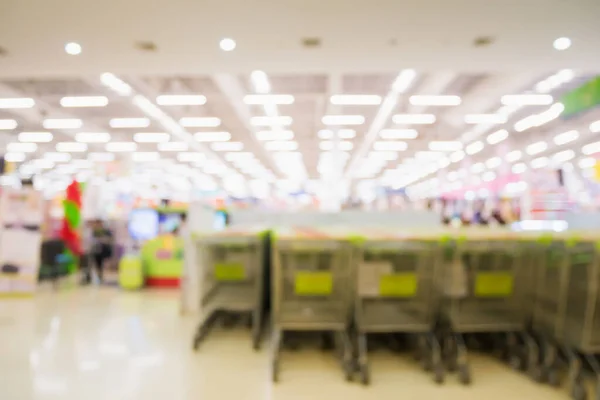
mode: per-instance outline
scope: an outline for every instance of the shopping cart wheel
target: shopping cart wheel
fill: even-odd
[[[434,379],[435,383],[440,384],[444,383],[445,377],[445,373],[443,365],[440,363],[434,367]]]
[[[472,380],[471,373],[469,366],[470,365],[465,364],[461,365],[460,365],[458,370],[460,382],[465,385],[467,385],[471,384]]]
[[[364,364],[360,366],[360,370],[359,370],[361,382],[364,385],[369,385],[370,383],[370,370],[368,365]]]
[[[575,400],[585,400],[588,398],[586,389],[583,380],[580,379],[575,382],[574,383],[571,389],[571,398]]]

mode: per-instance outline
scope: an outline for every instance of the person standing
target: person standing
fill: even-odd
[[[90,253],[91,258],[91,262],[96,270],[99,281],[102,283],[103,279],[103,271],[106,260],[110,259],[112,255],[113,241],[113,236],[111,231],[105,225],[102,220],[98,219],[98,220],[93,221],[91,236],[91,249]],[[91,268],[87,268],[87,281],[91,282]]]

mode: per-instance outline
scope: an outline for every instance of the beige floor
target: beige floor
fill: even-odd
[[[267,351],[256,353],[250,349],[247,330],[219,331],[208,338],[199,353],[192,353],[190,343],[195,322],[193,318],[181,318],[178,313],[177,292],[153,292],[125,293],[113,288],[66,289],[58,294],[43,289],[34,299],[0,300],[0,400],[54,399],[69,400],[170,399],[260,400],[340,399],[347,400],[370,399],[448,399],[474,400],[539,399],[550,400],[568,398],[564,392],[535,384],[525,377],[486,357],[475,357],[472,362],[475,381],[471,387],[460,386],[455,376],[449,376],[444,386],[438,386],[407,357],[397,357],[382,350],[372,356],[373,382],[369,388],[344,382],[337,364],[330,354],[308,350],[286,353],[282,361],[281,382],[275,385],[270,383]]]

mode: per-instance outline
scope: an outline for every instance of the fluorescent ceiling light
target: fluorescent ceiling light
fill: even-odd
[[[54,162],[50,160],[46,159],[37,159],[31,161],[35,168],[42,169],[50,169],[54,167]]]
[[[132,90],[131,86],[127,84],[123,81],[111,73],[103,73],[100,78],[101,83],[105,86],[109,88],[118,94],[122,96],[128,96],[132,94]]]
[[[199,142],[218,142],[229,141],[231,138],[231,134],[228,132],[198,132],[194,134],[194,139]]]
[[[504,130],[499,130],[487,136],[487,141],[490,145],[494,145],[503,141],[507,138],[509,134],[508,131]]]
[[[44,159],[57,163],[62,162],[67,162],[71,160],[71,155],[67,153],[50,152],[46,152],[43,156]]]
[[[414,129],[382,129],[379,134],[382,139],[401,139],[405,140],[410,139],[416,139],[418,136],[418,131]]]
[[[598,160],[592,157],[584,157],[586,158],[582,158],[578,163],[578,166],[583,169],[591,168],[595,167],[598,161]]]
[[[484,146],[483,142],[479,141],[476,141],[466,146],[465,150],[468,155],[473,155],[483,150]]]
[[[282,105],[286,105],[293,104],[295,100],[294,95],[282,94],[252,94],[244,96],[244,103],[250,105],[262,105],[269,104]]]
[[[187,142],[160,142],[156,145],[159,151],[168,152],[174,152],[187,151],[189,147]]]
[[[506,95],[502,96],[501,100],[502,104],[510,106],[538,106],[549,105],[553,103],[553,98],[551,95],[543,94],[523,94],[519,95]]]
[[[513,165],[512,169],[511,169],[513,173],[518,174],[520,174],[526,171],[527,169],[527,168],[526,164],[522,163],[518,163],[514,165]]]
[[[43,127],[46,129],[78,129],[82,127],[83,123],[81,119],[45,119],[43,122]]]
[[[575,158],[575,152],[572,150],[566,150],[557,153],[553,155],[551,159],[553,163],[561,164],[569,161]]]
[[[579,132],[576,130],[572,130],[556,135],[553,140],[555,144],[559,146],[562,145],[569,143],[578,139],[579,137]]]
[[[356,131],[352,129],[339,129],[335,132],[337,132],[337,136],[341,139],[351,139],[355,137],[356,135]],[[323,129],[318,131],[318,137],[321,139],[328,140],[333,139],[334,135],[334,131],[330,129]]]
[[[547,150],[548,146],[545,142],[541,141],[528,145],[526,148],[526,153],[530,155],[535,155],[543,152]]]
[[[461,99],[459,96],[451,95],[414,95],[409,98],[410,104],[417,106],[456,106],[461,104]]]
[[[60,101],[60,105],[65,108],[74,107],[104,107],[108,105],[108,98],[104,96],[80,96],[76,97],[62,97]]]
[[[132,154],[132,160],[135,162],[154,162],[159,160],[161,155],[157,152],[135,152],[133,153]]]
[[[494,172],[490,171],[486,172],[482,175],[482,180],[485,182],[490,182],[496,179],[496,175]]]
[[[196,152],[182,152],[177,155],[177,159],[181,162],[202,162],[206,157],[204,154]]]
[[[12,119],[0,119],[0,130],[12,130],[17,128],[18,124],[16,120]]]
[[[371,151],[368,156],[369,158],[385,160],[386,161],[393,161],[397,159],[398,157],[398,153],[393,151]]]
[[[412,84],[416,77],[416,71],[412,69],[405,69],[399,73],[394,82],[392,86],[392,90],[397,93],[404,93]]]
[[[373,145],[373,149],[376,151],[405,151],[408,147],[408,146],[406,142],[398,141],[376,141]]]
[[[436,119],[435,115],[431,114],[397,114],[392,117],[394,124],[406,124],[404,125],[413,124],[431,124],[435,123]]]
[[[217,127],[221,125],[221,120],[216,117],[184,117],[179,120],[180,125],[187,127],[206,127],[211,128]]]
[[[114,118],[109,121],[110,128],[144,128],[150,126],[150,120],[147,118]]]
[[[345,94],[340,95],[334,95],[330,97],[331,104],[338,105],[377,105],[381,104],[382,100],[381,96],[377,95],[361,95]]]
[[[0,98],[0,109],[14,109],[31,108],[35,106],[35,101],[31,98]]]
[[[132,152],[136,151],[138,145],[134,142],[110,142],[105,145],[105,147],[106,151],[111,152]]]
[[[15,163],[19,162],[23,162],[26,158],[26,154],[22,152],[9,152],[4,155],[4,160],[8,162],[15,162]]]
[[[502,161],[500,157],[495,157],[488,159],[485,163],[486,167],[490,169],[493,169],[499,167],[502,163]]]
[[[87,151],[87,144],[83,143],[75,142],[61,142],[56,144],[56,151],[66,153],[79,152],[83,152]]]
[[[472,173],[480,173],[484,171],[485,170],[485,166],[483,163],[479,162],[472,165],[470,169]]]
[[[465,158],[465,154],[464,151],[459,151],[452,153],[449,157],[450,161],[453,163],[459,162]]]
[[[80,132],[75,135],[75,141],[83,143],[106,143],[110,141],[111,137],[109,133],[105,132]]]
[[[254,154],[250,152],[232,152],[230,153],[226,153],[224,156],[225,160],[232,162],[240,161],[242,160],[246,161],[251,160],[258,162],[255,158]]]
[[[21,143],[15,142],[13,143],[8,143],[7,148],[6,147],[7,152],[18,153],[31,153],[36,151],[38,147],[36,143]]]
[[[538,157],[540,158],[533,159],[530,164],[533,169],[536,169],[543,168],[549,165],[549,159],[546,157]]]
[[[598,121],[596,121],[590,124],[589,128],[591,132],[596,133],[600,132],[600,120]]]
[[[522,158],[522,152],[518,150],[514,150],[506,154],[505,159],[509,162],[515,162]]]
[[[211,148],[215,151],[240,151],[244,148],[243,143],[239,142],[216,142],[211,144]]]
[[[158,132],[146,133],[144,132],[134,133],[133,140],[138,143],[155,143],[168,142],[171,137],[168,133]]]
[[[258,140],[262,141],[283,140],[291,140],[295,137],[293,131],[289,130],[269,130],[267,131],[262,131],[256,132],[256,136]]]
[[[361,115],[326,115],[322,117],[322,123],[325,125],[362,125],[365,121],[365,117]]]
[[[22,132],[17,136],[20,142],[43,143],[47,143],[52,141],[53,137],[52,133],[48,132]]]
[[[467,114],[464,119],[465,123],[470,124],[502,124],[507,122],[507,116],[500,114]]]
[[[263,94],[269,93],[271,90],[271,86],[269,82],[267,74],[264,71],[258,70],[252,72],[250,78],[256,92]]]
[[[600,152],[600,142],[595,142],[589,144],[582,147],[582,153],[586,155],[591,155]]]
[[[333,141],[322,141],[319,145],[320,150],[326,151],[330,151],[334,149],[335,147],[335,142]],[[349,151],[353,149],[353,143],[349,141],[339,141],[338,144],[338,149],[344,151]]]
[[[156,101],[157,104],[163,106],[182,106],[199,105],[205,105],[207,100],[205,96],[201,95],[191,95],[161,95],[157,96]]]
[[[561,103],[556,103],[545,111],[540,113],[531,115],[522,119],[515,123],[514,128],[517,132],[521,132],[534,127],[538,127],[551,121],[559,117],[564,110],[564,105]]]
[[[556,39],[553,43],[553,47],[557,50],[562,51],[567,49],[571,47],[571,39],[567,37],[561,37]]]
[[[92,152],[87,154],[87,156],[90,161],[95,162],[111,162],[115,160],[115,156],[114,153],[102,152]]]
[[[294,141],[270,141],[265,143],[265,146],[266,150],[271,151],[294,151],[298,149],[298,143]]]
[[[458,141],[433,141],[429,143],[428,147],[431,151],[440,152],[446,152],[457,151],[462,149],[462,143]]]
[[[291,125],[293,121],[292,117],[288,116],[260,116],[256,117],[251,117],[251,125],[256,126],[286,126]]]

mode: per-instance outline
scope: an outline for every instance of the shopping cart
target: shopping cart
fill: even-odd
[[[254,350],[259,348],[263,322],[268,274],[267,265],[268,250],[266,248],[269,244],[268,232],[231,230],[227,230],[220,233],[204,236],[197,239],[198,256],[201,280],[200,286],[201,294],[201,308],[203,316],[193,339],[193,347],[196,351],[219,317],[225,314],[229,315],[236,314],[249,315],[252,329],[252,339]]]
[[[273,235],[272,248],[273,273],[272,278],[272,315],[273,323],[272,354],[272,380],[277,381],[279,376],[281,348],[285,331],[309,331],[332,332],[346,379],[350,380],[353,374],[352,351],[348,331],[351,318],[353,270],[349,243],[335,236],[298,229],[277,230]]]
[[[451,370],[457,368],[462,383],[469,384],[472,378],[468,361],[464,335],[476,333],[492,334],[503,348],[508,359],[516,358],[521,355],[519,343],[532,343],[527,333],[523,309],[523,304],[526,299],[527,281],[521,275],[526,270],[518,240],[508,233],[479,232],[448,240],[443,251],[444,267],[444,275],[442,288],[445,299],[442,304],[442,313],[444,325],[443,342],[444,352]]]
[[[417,336],[418,350],[425,367],[434,371],[436,382],[441,383],[444,378],[444,369],[439,342],[434,332],[438,306],[435,283],[438,261],[439,247],[435,238],[429,238],[412,235],[370,235],[366,239],[357,240],[356,258],[357,270],[355,313],[355,321],[357,334],[358,366],[362,384],[369,384],[370,378],[367,350],[367,333],[405,333]]]

